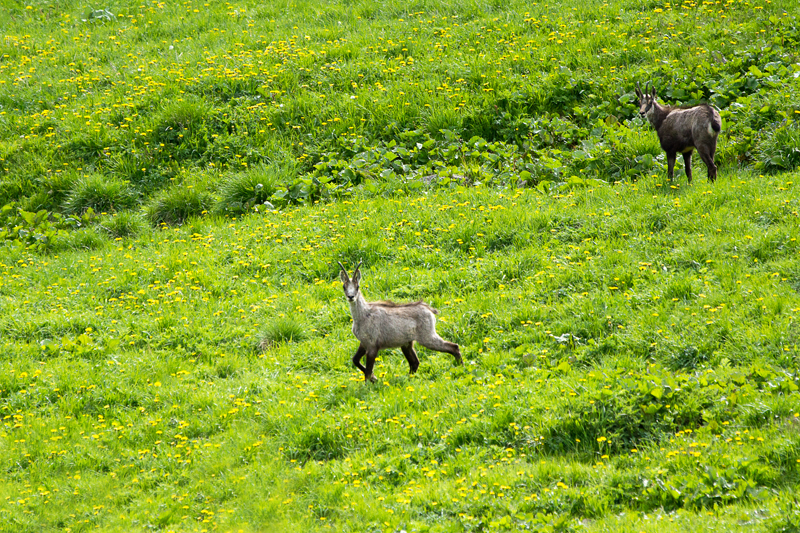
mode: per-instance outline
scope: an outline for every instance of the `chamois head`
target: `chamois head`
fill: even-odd
[[[651,87],[648,91],[646,87],[643,93],[637,81],[635,90],[639,100],[640,107],[639,110],[639,114],[643,117],[649,117],[653,113],[657,96],[655,88]]]
[[[340,278],[343,284],[343,289],[348,301],[352,302],[356,300],[359,292],[359,284],[361,277],[359,267],[360,269],[361,262],[359,262],[354,271],[352,280],[348,275],[346,270],[342,263],[338,262],[341,268]]]

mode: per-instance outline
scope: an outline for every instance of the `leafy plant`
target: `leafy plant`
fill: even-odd
[[[779,172],[792,171],[800,166],[800,128],[796,121],[788,121],[775,130],[771,131],[769,136],[764,136],[759,144],[760,157],[758,163],[758,168],[768,172]]]
[[[57,213],[51,213],[45,210],[41,210],[35,213],[26,211],[12,202],[0,208],[0,240],[10,241],[15,244],[41,252],[51,250],[61,238],[66,237],[69,231],[89,222],[94,217],[91,208],[80,218],[66,217]]]

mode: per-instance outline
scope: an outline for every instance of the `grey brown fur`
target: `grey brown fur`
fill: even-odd
[[[355,366],[364,373],[365,381],[378,381],[373,374],[374,363],[379,350],[400,347],[409,364],[411,374],[415,373],[420,363],[413,345],[415,341],[429,349],[452,354],[459,365],[462,361],[461,355],[458,345],[444,340],[437,333],[435,327],[437,310],[422,301],[400,304],[388,301],[367,302],[362,295],[359,286],[361,276],[359,263],[350,279],[343,265],[339,262],[344,292],[349,304],[353,322],[352,332],[361,343],[352,359]],[[366,366],[361,364],[361,359],[366,355]]]
[[[637,82],[636,93],[639,98],[641,116],[646,117],[656,130],[661,146],[667,154],[669,180],[673,179],[675,159],[679,152],[683,155],[688,184],[692,182],[691,158],[693,149],[697,149],[708,170],[708,181],[714,182],[718,173],[714,160],[718,134],[721,130],[721,119],[719,113],[709,105],[704,104],[689,108],[677,108],[669,106],[663,106],[658,103],[655,88],[649,92],[642,92]]]

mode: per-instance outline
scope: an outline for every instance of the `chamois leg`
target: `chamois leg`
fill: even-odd
[[[419,360],[413,346],[413,341],[407,345],[401,347],[403,353],[409,364],[410,368],[410,374],[414,374],[417,370],[419,366]]]
[[[674,167],[676,159],[676,152],[667,152],[668,172],[668,178],[670,182],[673,180],[674,171]]]
[[[365,377],[365,381],[376,382],[377,380],[373,373],[373,370],[378,350],[374,348],[370,348],[370,349],[366,351],[366,367],[364,370]]]
[[[362,357],[366,354],[366,349],[360,344],[357,350],[352,359],[353,364],[361,371],[366,374],[366,369],[360,362]]]
[[[708,173],[708,178],[709,182],[715,182],[717,175],[717,167],[714,162],[714,158],[715,146],[710,147],[712,148],[706,149],[698,149],[701,158],[707,167]]]
[[[692,151],[687,152],[683,153],[683,157],[684,161],[685,171],[687,178],[687,183],[690,184],[692,183],[692,169],[691,165]]]
[[[457,364],[462,364],[462,359],[459,347],[457,344],[446,341],[437,335],[435,333],[430,339],[424,342],[420,341],[418,342],[427,348],[437,351],[452,354],[455,358]]]

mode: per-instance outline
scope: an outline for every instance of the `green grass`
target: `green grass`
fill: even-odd
[[[7,368],[0,379],[4,413],[1,514],[24,531],[69,524],[76,528],[193,530],[203,528],[369,529],[500,530],[547,525],[568,530],[662,530],[668,521],[688,531],[703,526],[711,517],[722,529],[775,531],[794,515],[800,455],[797,390],[799,284],[796,176],[754,177],[740,173],[710,186],[623,185],[579,190],[555,198],[535,192],[465,188],[419,196],[372,197],[245,217],[231,224],[200,218],[181,229],[151,230],[88,250],[44,256],[10,248],[2,267],[2,347]],[[363,289],[368,298],[424,298],[440,309],[440,334],[462,345],[466,365],[454,368],[451,358],[423,350],[419,375],[410,378],[400,352],[384,352],[376,367],[379,384],[368,387],[349,361],[356,346],[335,265],[358,253],[365,259]],[[659,228],[650,223],[655,213],[666,213]]]
[[[798,375],[800,296],[800,196],[797,149],[797,9],[788,1],[726,1],[700,3],[427,1],[398,5],[366,0],[359,2],[259,2],[108,5],[97,12],[71,1],[3,7],[4,35],[0,45],[0,341],[0,525],[16,531],[583,531],[796,531],[800,526],[800,401]],[[440,310],[438,332],[461,346],[465,365],[455,367],[451,356],[420,349],[421,366],[413,377],[398,349],[381,353],[371,386],[349,361],[357,346],[338,277],[339,265],[363,261],[362,289],[368,299],[424,300]],[[669,181],[655,132],[636,115],[632,86],[653,79],[668,104],[712,102],[723,115],[717,183]]]

